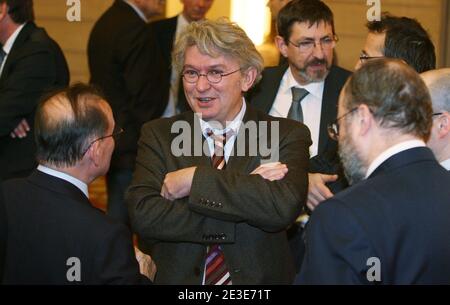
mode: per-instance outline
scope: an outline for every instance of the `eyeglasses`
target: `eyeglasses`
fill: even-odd
[[[120,137],[120,136],[124,131],[123,129],[119,127],[115,127],[115,128],[112,134],[104,136],[101,137],[96,139],[91,142],[90,143],[82,155],[84,156],[93,144],[98,141],[111,137],[113,138],[116,143]]]
[[[288,40],[288,42],[298,49],[301,53],[304,53],[312,51],[318,44],[321,46],[322,50],[329,50],[335,47],[337,42],[338,42],[338,38],[335,34],[333,37],[328,36],[323,38],[318,42],[317,42],[313,40],[305,40],[300,42],[296,44],[290,40]]]
[[[364,52],[360,54],[359,58],[361,62],[362,63],[363,63],[368,60],[380,58],[384,58],[384,56],[369,56],[365,53]]]
[[[439,112],[437,113],[433,113],[432,116],[439,116],[445,114],[443,112]]]
[[[339,137],[339,126],[338,121],[340,120],[349,114],[352,113],[358,109],[358,107],[355,107],[348,112],[338,118],[333,122],[329,124],[328,123],[327,129],[329,137],[334,140],[337,141]]]
[[[221,71],[215,70],[208,71],[206,74],[202,74],[197,71],[193,70],[186,70],[182,73],[182,77],[189,83],[195,83],[199,80],[200,76],[205,76],[208,81],[209,82],[215,84],[221,82],[222,78],[237,72],[241,70],[241,68],[238,69],[228,73],[222,73]]]

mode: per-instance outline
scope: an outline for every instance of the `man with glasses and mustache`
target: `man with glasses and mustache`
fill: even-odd
[[[338,119],[329,126],[330,135],[339,140],[339,154],[342,159],[345,173],[352,186],[319,205],[311,216],[306,233],[306,252],[301,271],[296,280],[297,284],[450,284],[450,244],[448,240],[450,229],[448,218],[450,214],[450,189],[442,186],[450,184],[450,175],[438,162],[430,149],[425,146],[431,132],[433,112],[429,93],[419,74],[401,60],[383,58],[370,60],[348,80],[340,96],[338,111]]]
[[[53,93],[38,106],[35,123],[35,137],[39,167],[27,178],[6,181],[1,185],[0,192],[3,192],[7,215],[8,227],[3,280],[5,284],[34,284],[57,285],[80,284],[138,284],[151,282],[143,274],[149,277],[154,275],[155,267],[150,258],[138,251],[135,258],[131,234],[126,226],[109,218],[90,204],[88,197],[88,186],[93,180],[107,172],[117,136],[123,131],[115,125],[111,108],[95,89],[79,83],[71,87]]]
[[[328,182],[332,183],[339,177],[335,175],[340,167],[337,155],[337,143],[329,138],[327,132],[327,125],[336,118],[339,93],[350,73],[342,68],[333,65],[333,51],[338,39],[335,31],[333,14],[329,7],[321,1],[313,0],[295,0],[285,5],[279,13],[277,22],[278,32],[276,39],[277,46],[282,55],[287,59],[287,64],[264,69],[262,80],[256,88],[250,93],[251,103],[258,108],[273,116],[289,118],[302,122],[310,129],[313,144],[310,148],[310,186],[307,205],[311,211],[318,202],[312,187],[312,183],[319,183],[320,191],[332,194],[324,184]],[[302,258],[303,249],[297,247],[302,244],[299,238],[301,234],[296,232],[298,227],[294,225],[290,230],[293,235],[292,246],[296,257],[298,269]],[[339,190],[347,185],[345,179],[341,179],[331,187],[334,191]],[[326,173],[331,175],[318,174]]]

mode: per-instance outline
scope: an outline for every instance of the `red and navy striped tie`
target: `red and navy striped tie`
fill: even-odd
[[[220,245],[218,244],[212,244],[207,247],[207,251],[205,267],[205,285],[231,285],[232,283],[230,273],[225,262],[225,257]],[[212,157],[212,164],[214,168],[221,170],[225,168],[226,162],[225,164],[224,148],[226,141],[233,133],[228,132],[224,135],[215,135],[212,131],[208,131],[208,135],[214,139],[214,153]]]

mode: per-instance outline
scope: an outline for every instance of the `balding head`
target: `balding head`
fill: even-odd
[[[109,106],[95,89],[89,86],[81,84],[77,84],[66,89],[58,91],[50,95],[41,102],[36,112],[35,129],[35,137],[37,148],[37,158],[40,163],[48,164],[57,167],[71,167],[76,165],[79,161],[83,159],[85,153],[93,139],[104,136],[112,128],[113,122],[112,113]]]
[[[433,108],[434,112],[441,112],[443,111],[450,112],[450,68],[446,68],[444,69],[440,69],[428,71],[421,74],[422,77],[430,92],[432,100]]]
[[[433,125],[430,139],[427,144],[435,155],[439,162],[450,160],[450,68],[433,70],[421,74],[422,77],[429,90],[431,97],[433,108]],[[444,166],[448,167],[448,163]]]

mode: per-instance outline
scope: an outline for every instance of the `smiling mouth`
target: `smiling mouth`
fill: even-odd
[[[215,99],[216,98],[208,97],[199,97],[195,99],[197,100],[197,101],[200,106],[206,106],[212,103]]]

